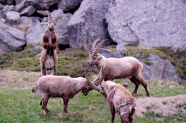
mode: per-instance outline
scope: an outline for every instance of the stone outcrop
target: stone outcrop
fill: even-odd
[[[60,4],[59,7],[61,8],[66,12],[71,11],[77,8],[80,4],[82,0],[63,0],[58,4]]]
[[[106,28],[106,24],[104,20],[104,16],[105,16],[107,10],[107,6],[108,0],[83,0],[79,8],[74,14],[69,21],[67,25],[68,25],[68,29],[69,41],[70,47],[77,48],[85,47],[83,48],[87,50],[91,47],[91,46],[94,40],[98,38],[99,37],[100,39],[104,39],[108,38],[108,34]],[[108,41],[107,43],[109,43]]]
[[[10,53],[10,52],[19,51],[23,50],[26,45],[25,39],[24,36],[24,32],[19,30],[15,28],[13,28],[9,26],[4,24],[5,23],[0,22],[0,56],[2,56],[2,55]]]
[[[170,80],[176,82],[181,82],[181,78],[180,77],[173,66],[172,65],[169,60],[166,60],[162,59],[158,56],[154,55],[150,55],[149,58],[149,60],[151,64],[149,65],[147,65],[143,63],[144,67],[144,74],[143,74],[145,78],[145,79],[150,80]]]
[[[115,0],[115,3],[110,3],[108,11],[106,15],[106,19],[108,24],[108,30],[111,37],[115,42],[124,44],[135,45],[154,47],[164,46],[167,47],[169,46],[175,48],[180,48],[184,49],[183,45],[186,45],[186,19],[185,21],[186,15],[186,3],[181,0],[174,0],[170,1],[164,0],[150,0],[152,1],[147,0],[139,1],[140,0],[127,1]]]
[[[18,12],[12,11],[10,11],[6,13],[6,17],[7,23],[12,24],[10,25],[15,25],[20,23],[20,14]]]

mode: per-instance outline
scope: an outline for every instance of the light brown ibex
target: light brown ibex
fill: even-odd
[[[54,97],[59,97],[63,98],[64,109],[63,112],[66,113],[67,113],[67,110],[69,99],[73,98],[75,95],[81,91],[82,91],[83,95],[87,95],[91,89],[91,88],[87,82],[85,78],[81,77],[76,78],[72,78],[67,76],[60,76],[46,75],[48,76],[43,76],[38,79],[33,85],[32,88],[32,92],[38,92],[42,97],[40,104],[41,105],[45,115],[49,115],[49,110],[47,109],[47,105],[49,98]]]
[[[99,46],[95,47],[97,42],[100,40],[98,39],[96,40],[95,40],[89,53],[89,59],[85,62],[91,67],[95,65],[98,68],[99,72],[102,65],[103,69],[103,72],[105,77],[105,81],[109,80],[111,81],[115,79],[124,78],[128,78],[135,84],[135,88],[132,94],[134,95],[136,94],[140,84],[142,84],[146,91],[146,95],[149,96],[150,96],[150,94],[148,90],[147,85],[144,80],[143,75],[142,77],[143,71],[143,66],[136,58],[132,57],[113,58],[107,58],[100,54],[98,52],[101,47],[107,40],[102,41],[97,45]],[[100,76],[98,76],[96,80],[100,79]],[[96,85],[97,85],[97,83],[93,83]]]
[[[47,10],[48,18],[48,25],[45,31],[43,38],[42,47],[43,45],[42,53],[40,59],[41,70],[42,76],[47,75],[56,75],[56,66],[58,59],[56,51],[57,45],[57,39],[55,31],[55,26],[57,22],[60,18],[62,18],[61,14],[60,16],[59,16],[54,20],[53,20],[51,15]]]
[[[122,86],[124,85],[113,83],[115,82],[110,81],[106,81],[101,83],[101,82],[102,81],[99,81],[104,78],[102,74],[99,75],[101,75],[99,80],[96,81],[97,85],[98,84],[102,83],[100,84],[101,88],[99,88],[96,86],[94,84],[95,80],[94,82],[91,82],[87,74],[87,72],[85,72],[85,76],[90,86],[105,96],[106,99],[110,106],[111,116],[112,116],[111,121],[111,123],[114,123],[115,112],[119,115],[120,115],[122,122],[129,123],[133,123],[134,116],[136,104],[135,105],[135,100],[131,93]],[[102,71],[103,70],[99,71],[102,72]]]

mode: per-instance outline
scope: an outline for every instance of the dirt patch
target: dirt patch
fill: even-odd
[[[136,105],[137,103],[136,112],[135,114],[138,116],[142,117],[144,116],[144,112],[148,111],[147,110],[147,109],[156,112],[154,113],[158,113],[162,115],[163,116],[170,116],[172,114],[176,114],[179,110],[183,111],[181,112],[186,115],[186,95],[178,95],[174,96],[161,98],[151,97],[140,97],[136,99]]]
[[[18,71],[2,70],[0,72],[0,89],[26,89],[30,88],[35,81],[41,76],[40,72],[32,72]]]

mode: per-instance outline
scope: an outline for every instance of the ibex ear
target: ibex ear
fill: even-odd
[[[101,56],[97,58],[99,59],[98,60],[102,59],[102,56]]]

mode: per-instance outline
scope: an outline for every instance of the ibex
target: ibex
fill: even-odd
[[[62,18],[61,14],[60,16],[59,16],[54,20],[53,20],[51,15],[47,10],[48,18],[48,25],[45,31],[43,38],[42,47],[43,45],[42,53],[40,59],[41,70],[42,76],[47,75],[56,75],[56,66],[58,59],[56,51],[57,45],[57,39],[55,31],[55,26],[57,22],[60,18]]]
[[[107,58],[100,54],[98,52],[101,47],[107,40],[105,40],[99,43],[97,47],[95,49],[96,43],[100,40],[98,39],[96,40],[95,40],[89,53],[89,60],[87,61],[88,65],[92,67],[93,66],[95,65],[98,68],[99,72],[102,65],[103,69],[103,72],[105,77],[105,81],[109,80],[111,81],[115,79],[124,78],[128,78],[135,84],[135,88],[132,94],[134,95],[136,94],[140,84],[142,84],[146,91],[146,95],[149,96],[150,96],[150,94],[148,90],[147,85],[144,80],[142,75],[143,73],[143,66],[136,58],[132,57],[113,58]],[[98,76],[96,80],[100,79],[100,76]],[[93,84],[97,85],[96,83]]]
[[[135,106],[136,106],[134,97],[133,97],[131,93],[122,86],[124,85],[113,83],[115,82],[110,81],[106,81],[101,83],[101,80],[103,79],[103,75],[101,74],[100,79],[95,82],[98,84],[102,83],[101,84],[101,89],[94,85],[94,82],[91,82],[87,74],[87,72],[85,72],[85,76],[90,86],[105,96],[106,99],[110,106],[111,116],[112,116],[111,121],[111,123],[114,123],[115,112],[119,115],[120,115],[122,122],[129,123],[133,123],[134,116],[135,110]],[[103,70],[99,71],[102,72],[102,71]]]
[[[41,105],[45,115],[49,115],[49,111],[47,108],[47,104],[50,97],[59,97],[63,98],[64,109],[63,112],[66,113],[67,113],[67,110],[69,99],[73,98],[78,92],[82,91],[83,95],[85,95],[86,96],[89,92],[91,90],[90,87],[85,78],[80,77],[76,78],[72,78],[67,76],[60,76],[46,75],[48,76],[43,76],[38,79],[33,85],[32,88],[32,92],[38,92],[42,97],[40,104]]]

